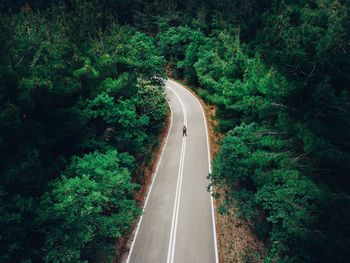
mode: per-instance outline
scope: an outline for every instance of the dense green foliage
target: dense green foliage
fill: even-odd
[[[133,200],[133,191],[136,186],[129,177],[136,176],[139,163],[146,161],[148,150],[162,126],[166,111],[161,85],[155,76],[162,76],[164,60],[171,67],[175,76],[199,86],[198,93],[208,102],[216,105],[219,122],[217,129],[225,135],[211,175],[212,183],[225,192],[226,202],[219,210],[225,214],[234,203],[239,207],[239,215],[247,219],[251,228],[266,245],[268,252],[266,262],[345,262],[349,259],[350,233],[350,180],[350,94],[347,86],[350,80],[350,2],[335,0],[281,1],[221,0],[217,1],[141,0],[122,1],[118,0],[18,0],[1,2],[0,41],[0,159],[1,261],[90,261],[107,255],[115,238],[125,233],[134,217],[139,213]],[[145,34],[155,36],[155,40]]]
[[[162,84],[158,78],[163,76],[164,58],[159,54],[152,38],[129,27],[116,24],[107,15],[102,18],[104,10],[96,8],[98,2],[76,1],[71,8],[58,1],[53,5],[34,0],[33,6],[26,6],[21,10],[12,2],[12,12],[3,12],[0,18],[0,159],[0,262],[73,262],[106,260],[115,254],[115,240],[127,232],[131,224],[140,211],[134,199],[134,192],[142,178],[138,166],[149,159],[150,147],[157,142],[157,136],[163,126],[167,110]]]
[[[113,251],[113,241],[125,232],[134,218],[139,212],[132,197],[132,193],[136,185],[132,183],[130,173],[126,167],[121,167],[120,164],[125,165],[128,161],[121,155],[119,156],[115,150],[110,150],[103,154],[97,151],[80,158],[73,158],[71,162],[60,179],[52,184],[52,190],[43,196],[38,211],[38,222],[43,225],[41,231],[47,234],[45,242],[46,254],[46,261],[54,261],[58,259],[65,262],[78,262],[82,255],[86,258],[88,254],[92,259],[97,251],[102,257],[107,249]]]

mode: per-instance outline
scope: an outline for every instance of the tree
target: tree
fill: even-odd
[[[43,196],[39,210],[38,222],[44,226],[43,230],[47,235],[45,243],[46,260],[56,262],[68,262],[84,260],[93,260],[93,258],[109,255],[113,255],[113,248],[114,240],[124,234],[128,229],[136,215],[141,213],[133,197],[133,193],[137,185],[131,182],[131,174],[124,166],[123,160],[116,151],[111,150],[104,153],[96,152],[86,155],[81,158],[74,158],[59,180],[52,184],[52,189]]]

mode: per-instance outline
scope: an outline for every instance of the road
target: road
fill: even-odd
[[[206,123],[202,107],[196,98],[188,91],[177,83],[168,79],[165,83],[166,91],[172,114],[170,128],[145,202],[144,213],[139,221],[126,263],[218,263],[214,216],[213,201],[207,189],[208,185],[207,176],[211,168],[208,138]],[[182,137],[182,128],[185,123],[187,127],[187,137]]]

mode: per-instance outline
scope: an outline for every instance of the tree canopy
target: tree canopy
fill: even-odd
[[[116,253],[112,249],[114,240],[127,232],[133,219],[140,213],[133,195],[142,179],[139,167],[147,161],[151,150],[164,123],[167,111],[161,79],[165,77],[164,66],[176,77],[193,85],[204,100],[217,107],[218,126],[214,128],[224,135],[210,178],[219,191],[225,191],[225,203],[218,211],[226,214],[234,204],[239,207],[237,216],[245,218],[251,228],[267,247],[266,262],[344,262],[349,259],[350,233],[349,171],[350,167],[350,96],[348,86],[350,79],[350,35],[349,1],[330,0],[284,1],[221,0],[217,1],[141,0],[122,1],[112,0],[17,0],[0,3],[0,216],[0,262],[70,262],[107,260]]]
[[[147,162],[153,145],[157,144],[158,135],[164,124],[167,108],[162,83],[164,58],[157,50],[154,39],[126,25],[122,26],[106,16],[102,19],[101,14],[108,11],[107,7],[96,8],[98,1],[54,1],[50,3],[40,1],[8,3],[11,9],[1,14],[0,23],[1,30],[0,97],[0,213],[0,262],[86,262],[110,259],[116,255],[115,240],[126,234],[135,218],[141,213],[133,196],[142,178],[138,167]]]

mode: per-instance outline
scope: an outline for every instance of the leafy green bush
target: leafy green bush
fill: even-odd
[[[239,213],[254,223],[256,230],[261,238],[269,237],[272,246],[270,250],[278,253],[274,256],[283,255],[292,255],[297,256],[302,250],[303,242],[312,234],[310,229],[316,218],[311,214],[316,208],[316,201],[319,197],[319,191],[314,183],[308,178],[301,174],[297,166],[296,159],[292,157],[291,147],[282,135],[265,128],[260,128],[255,124],[245,125],[243,124],[230,131],[222,141],[220,152],[214,161],[214,168],[211,177],[214,184],[227,185],[233,190],[228,193],[228,198],[233,198],[232,202],[227,202],[228,207],[235,199],[240,208]],[[260,220],[266,220],[266,224]]]
[[[181,26],[176,28],[172,27],[165,31],[158,34],[157,37],[157,43],[159,49],[167,60],[169,62],[175,63],[175,67],[174,72],[177,78],[181,78],[185,77],[190,83],[194,83],[198,80],[195,72],[194,65],[197,60],[198,55],[201,47],[205,43],[207,39],[201,31],[194,30],[188,27],[183,27]]]
[[[88,154],[81,158],[74,158],[59,180],[52,184],[52,189],[42,197],[41,204],[38,211],[39,215],[38,220],[43,227],[42,231],[47,234],[45,242],[46,260],[56,262],[76,262],[83,258],[91,260],[96,259],[94,253],[98,252],[97,257],[106,255],[104,250],[113,255],[113,241],[127,231],[134,219],[141,212],[133,198],[133,192],[137,185],[131,182],[131,174],[124,166],[123,161],[115,151],[110,150],[103,154],[99,152]]]

